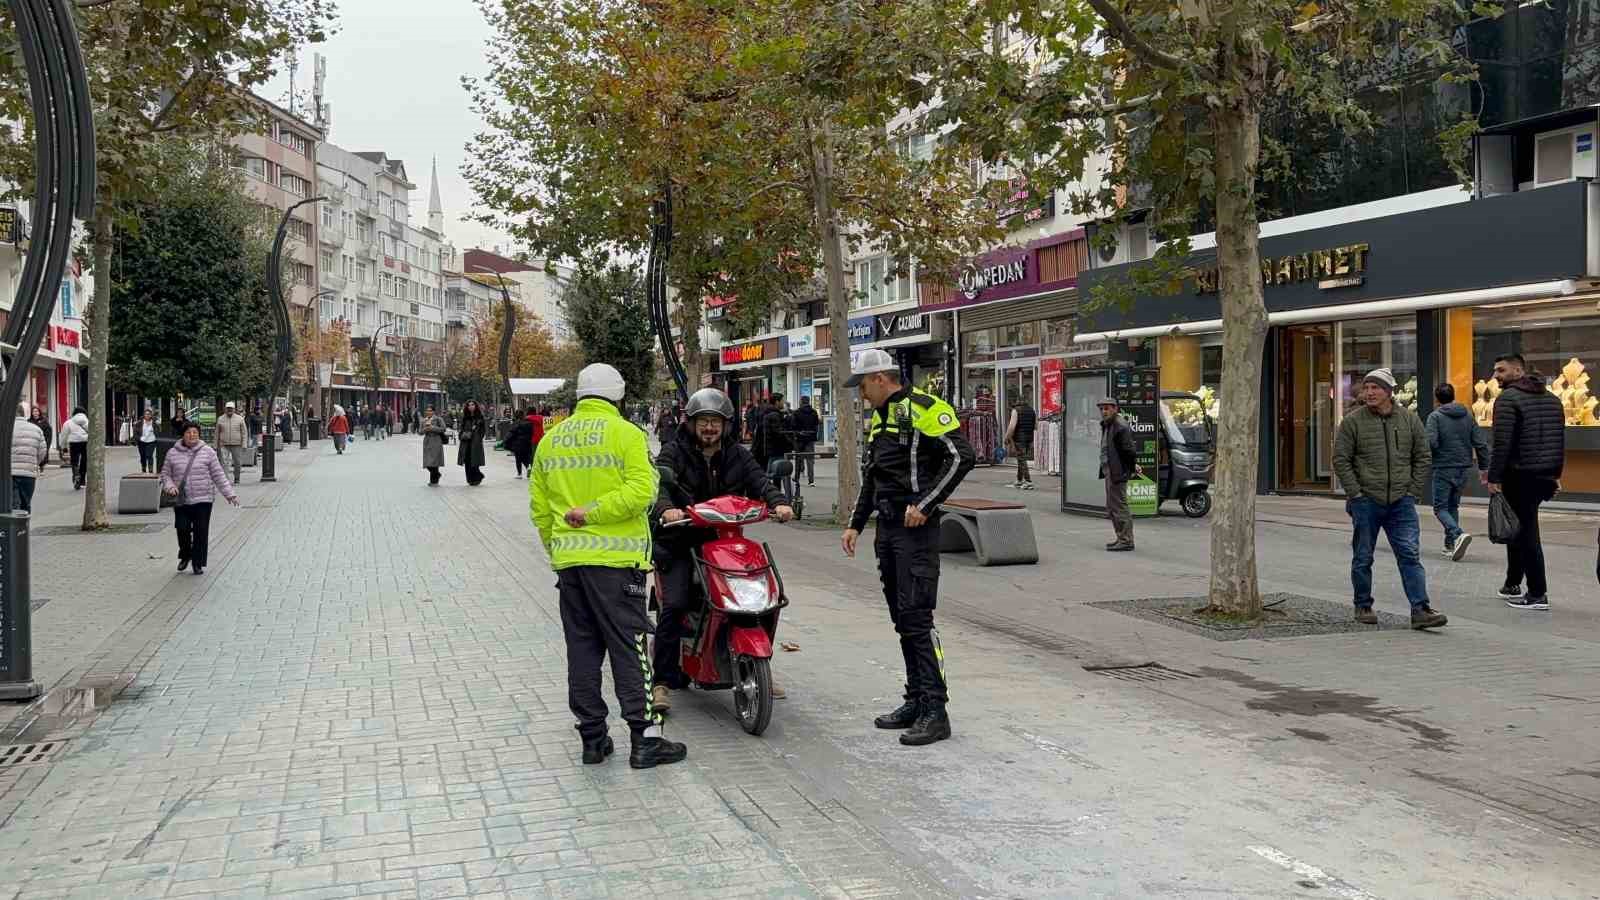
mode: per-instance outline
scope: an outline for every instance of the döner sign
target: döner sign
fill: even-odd
[[[1288,284],[1316,279],[1322,289],[1361,285],[1369,248],[1367,242],[1335,248],[1273,258],[1262,258],[1260,265],[1263,284],[1267,286]],[[1215,267],[1194,270],[1195,294],[1218,293],[1220,288],[1219,270]]]
[[[762,360],[764,353],[764,343],[750,343],[746,344],[721,348],[721,362],[726,365]]]

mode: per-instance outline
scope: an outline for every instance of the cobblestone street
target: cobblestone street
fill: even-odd
[[[793,596],[779,635],[801,648],[774,661],[788,695],[764,738],[743,735],[726,694],[680,694],[667,731],[690,746],[687,764],[645,771],[578,764],[551,573],[526,518],[526,484],[494,453],[482,488],[467,488],[453,466],[440,489],[426,488],[417,438],[398,437],[335,456],[327,443],[288,455],[278,485],[244,484],[245,508],[219,516],[213,564],[204,578],[171,574],[171,528],[149,535],[35,537],[36,559],[106,563],[109,584],[94,584],[82,649],[65,642],[74,576],[40,612],[40,670],[59,691],[88,678],[133,680],[99,715],[50,720],[10,706],[4,743],[64,736],[54,759],[0,774],[0,897],[360,897],[733,896],[1596,897],[1599,880],[1600,697],[1595,696],[1594,592],[1572,593],[1543,626],[1468,604],[1477,579],[1494,577],[1495,548],[1439,584],[1451,628],[1220,643],[1086,604],[1202,589],[1206,529],[1184,519],[1141,522],[1141,553],[1106,562],[1104,522],[1035,509],[1042,565],[989,571],[947,556],[940,625],[950,662],[956,738],[930,748],[904,749],[870,720],[897,700],[900,662],[868,553],[842,561],[833,528],[765,525]],[[1341,601],[1348,590],[1344,537],[1322,527],[1268,524],[1262,536],[1265,586]],[[1147,685],[1084,670],[1085,666],[1153,661],[1191,676]],[[1573,585],[1593,546],[1552,548],[1552,576]],[[995,472],[980,471],[963,495],[995,495]],[[1393,593],[1391,560],[1379,556],[1379,587]],[[811,497],[814,510],[828,505],[826,476]],[[71,512],[54,485],[40,495]]]

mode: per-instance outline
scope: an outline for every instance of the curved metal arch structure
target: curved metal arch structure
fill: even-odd
[[[668,283],[667,272],[673,236],[671,182],[665,185],[661,194],[652,204],[651,238],[647,269],[646,289],[650,315],[665,362],[677,388],[679,404],[686,404],[688,395],[687,375],[673,339],[667,290]]]
[[[270,311],[276,330],[276,350],[268,405],[269,421],[274,418],[276,399],[285,388],[289,365],[293,357],[293,334],[287,298],[284,294],[282,275],[282,250],[287,238],[288,224],[293,212],[300,207],[325,200],[326,196],[317,196],[297,202],[283,212],[267,262],[267,284]],[[275,444],[276,428],[268,428],[263,438],[260,481],[275,482]],[[306,426],[303,413],[300,429],[303,433]],[[292,419],[292,406],[285,398]]]

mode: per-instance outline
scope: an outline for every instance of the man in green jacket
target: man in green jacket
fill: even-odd
[[[1393,402],[1396,381],[1388,368],[1379,368],[1367,374],[1361,383],[1361,405],[1346,415],[1339,426],[1333,457],[1334,470],[1348,497],[1346,507],[1354,526],[1351,575],[1354,592],[1355,620],[1365,624],[1377,624],[1372,588],[1373,555],[1379,530],[1386,532],[1399,567],[1402,584],[1411,607],[1411,626],[1417,630],[1447,625],[1447,618],[1429,606],[1425,572],[1420,560],[1420,526],[1415,505],[1422,495],[1430,462],[1430,450],[1423,423],[1414,412]]]
[[[609,365],[593,364],[580,371],[576,391],[579,401],[571,416],[546,433],[539,445],[530,480],[530,513],[558,577],[559,600],[568,664],[569,706],[578,720],[585,764],[601,764],[615,749],[607,731],[608,710],[601,693],[601,664],[609,652],[617,700],[632,732],[631,767],[644,769],[686,759],[686,747],[663,738],[660,714],[653,708],[647,686],[652,682],[647,637],[650,630],[646,612],[646,574],[650,567],[652,544],[648,514],[656,499],[658,476],[650,460],[644,432],[626,420],[617,407],[626,392],[621,374]]]

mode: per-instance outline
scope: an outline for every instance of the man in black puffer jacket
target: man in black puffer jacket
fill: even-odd
[[[1552,498],[1558,489],[1565,459],[1565,415],[1561,400],[1547,390],[1544,378],[1528,371],[1522,355],[1513,352],[1496,358],[1493,374],[1503,389],[1493,406],[1493,447],[1488,476],[1490,494],[1503,492],[1520,524],[1516,539],[1507,545],[1507,575],[1499,594],[1511,607],[1533,610],[1549,610],[1545,565],[1538,525],[1539,504]]]
[[[771,481],[752,453],[739,442],[731,425],[735,409],[726,394],[714,388],[703,389],[691,396],[685,408],[685,419],[657,457],[657,466],[671,468],[674,481],[659,494],[654,517],[654,560],[663,585],[653,658],[653,707],[662,710],[670,709],[670,689],[686,687],[679,657],[685,615],[696,606],[692,552],[706,541],[715,538],[715,531],[691,526],[660,527],[684,519],[687,506],[730,494],[766,501],[780,523],[793,517],[786,495]]]

